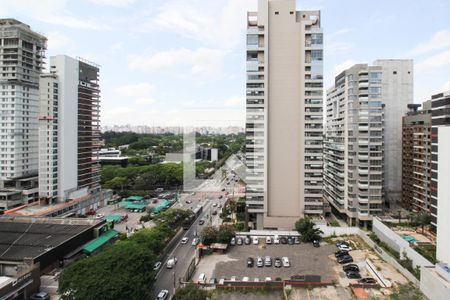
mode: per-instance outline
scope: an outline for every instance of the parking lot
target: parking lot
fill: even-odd
[[[261,281],[270,276],[273,280],[277,278],[288,279],[293,275],[320,275],[323,281],[332,281],[337,279],[337,274],[333,267],[335,263],[328,257],[335,251],[335,246],[331,245],[323,245],[318,248],[313,247],[312,244],[303,244],[305,243],[291,245],[285,244],[277,244],[267,245],[261,240],[259,245],[241,245],[231,246],[226,254],[214,254],[202,258],[193,279],[196,281],[200,273],[205,273],[208,279],[213,277],[219,280],[222,278],[230,279],[234,275],[238,281],[247,276],[252,282],[256,277]],[[291,267],[284,267],[276,268],[272,263],[272,267],[256,267],[256,256],[269,256],[273,258],[285,256],[289,258]],[[255,259],[255,264],[252,268],[247,267],[247,257],[251,257]]]

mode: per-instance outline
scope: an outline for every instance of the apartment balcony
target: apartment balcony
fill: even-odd
[[[264,28],[259,27],[255,26],[251,26],[247,28],[247,34],[256,34],[263,35],[264,33]]]
[[[358,188],[361,190],[367,190],[369,187],[370,186],[366,183],[359,183],[358,181]]]
[[[362,175],[368,175],[369,171],[370,170],[366,169],[358,168],[358,173]]]

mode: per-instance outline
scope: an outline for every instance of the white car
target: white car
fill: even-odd
[[[248,282],[249,281],[249,277],[243,277],[242,281],[244,282]]]
[[[154,265],[154,269],[152,270],[157,271],[160,269],[162,263],[160,262],[156,262]]]
[[[187,237],[183,237],[181,241],[182,244],[186,244],[188,242],[189,238]]]
[[[158,294],[156,298],[156,300],[166,300],[168,298],[168,294],[169,294],[168,290],[161,290]]]
[[[339,250],[344,251],[352,251],[352,247],[342,244],[343,245],[339,245],[338,248]]]
[[[196,246],[199,242],[199,238],[194,238],[192,242],[192,246]]]
[[[266,236],[266,243],[267,245],[272,244],[272,239],[269,235],[267,238]]]
[[[259,239],[257,237],[253,237],[253,242],[251,242],[255,245],[258,245],[259,243]]]
[[[280,240],[278,236],[275,236],[273,242],[275,244],[280,244]]]
[[[236,281],[236,276],[232,276],[230,280],[231,281]]]
[[[202,272],[199,276],[198,281],[198,283],[203,284],[207,283],[206,282],[206,275],[203,273]]]
[[[282,257],[282,261],[283,267],[290,267],[290,265],[289,258],[287,257]]]
[[[177,262],[177,258],[174,257],[174,258],[169,259],[166,264],[166,268],[168,269],[172,269],[175,265]]]
[[[271,277],[267,277],[266,276],[265,281],[268,282],[272,281]]]

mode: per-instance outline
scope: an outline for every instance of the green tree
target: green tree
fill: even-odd
[[[295,229],[300,233],[301,237],[300,237],[303,242],[311,242],[314,240],[320,239],[320,234],[324,234],[323,233],[319,228],[316,228],[314,223],[308,218],[300,218],[295,224]]]
[[[229,243],[231,239],[231,238],[235,236],[235,227],[232,225],[220,225],[220,226],[217,233],[216,240],[217,242],[222,243]]]
[[[196,284],[192,283],[188,283],[188,284],[181,288],[178,288],[173,298],[175,300],[206,300],[208,295],[206,291],[200,289]]]
[[[217,240],[217,238],[218,232],[216,228],[212,226],[207,226],[202,230],[201,235],[202,243],[206,245],[209,245],[216,242]]]
[[[110,189],[123,190],[123,188],[127,181],[127,178],[117,176],[110,180],[105,183],[104,186],[105,187]]]
[[[429,225],[431,221],[431,216],[428,212],[422,211],[419,212],[410,214],[410,217],[412,225],[416,227],[419,226],[420,226],[422,230],[422,235],[424,232],[424,230],[425,226]]]

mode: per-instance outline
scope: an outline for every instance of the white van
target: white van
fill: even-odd
[[[205,284],[206,282],[206,275],[203,273],[202,272],[199,276],[198,281],[199,284]]]
[[[177,262],[177,258],[174,257],[174,258],[169,259],[166,264],[167,269],[172,269]]]

